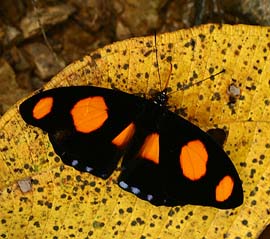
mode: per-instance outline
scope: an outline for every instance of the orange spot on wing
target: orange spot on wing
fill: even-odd
[[[228,199],[231,195],[233,190],[234,184],[234,182],[230,175],[229,177],[228,175],[221,179],[219,183],[216,187],[216,201],[221,202],[222,202]]]
[[[71,111],[71,113],[76,130],[83,133],[89,133],[96,130],[102,126],[108,117],[107,109],[108,109],[105,102],[103,97],[97,96],[93,96],[95,97],[89,97],[81,100],[77,102],[74,106]]]
[[[141,157],[149,160],[157,164],[159,163],[159,134],[155,133],[151,133],[153,134],[148,135],[145,140],[143,145],[139,154]]]
[[[189,142],[185,145],[182,147],[180,155],[180,165],[184,176],[193,181],[197,180],[204,176],[206,174],[207,168],[206,170],[206,166],[208,159],[208,155],[204,145],[200,140],[195,140]]]
[[[38,120],[41,119],[51,112],[51,111],[53,104],[53,97],[46,97],[41,99],[40,99],[34,107],[32,113],[34,118]]]
[[[124,146],[129,142],[133,135],[135,131],[135,127],[134,123],[132,123],[130,124],[114,138],[112,141],[113,144],[119,147],[123,147]]]

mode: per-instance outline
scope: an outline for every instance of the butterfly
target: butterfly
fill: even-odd
[[[234,208],[242,204],[243,200],[243,192],[241,180],[233,164],[220,145],[198,127],[171,111],[167,107],[168,96],[167,89],[160,91],[150,100],[117,90],[103,88],[91,86],[73,86],[57,88],[40,92],[23,102],[19,107],[20,114],[26,123],[38,127],[47,132],[54,149],[65,164],[69,165],[82,172],[87,172],[103,179],[107,179],[117,167],[119,160],[123,157],[118,184],[121,188],[154,205],[174,206],[188,204],[210,206],[223,209]]]

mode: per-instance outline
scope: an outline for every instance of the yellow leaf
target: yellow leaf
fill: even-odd
[[[83,238],[195,238],[256,238],[270,222],[270,122],[270,55],[270,27],[217,25],[205,25],[198,27],[157,36],[157,45],[155,46],[154,36],[132,39],[110,45],[96,51],[69,66],[51,80],[44,88],[47,89],[61,86],[90,84],[110,88],[115,87],[126,92],[148,94],[152,90],[160,90],[164,86],[170,72],[170,61],[173,67],[168,85],[174,93],[170,95],[169,104],[172,110],[183,113],[187,119],[206,130],[215,126],[226,129],[229,133],[225,146],[243,182],[244,196],[244,204],[233,210],[220,210],[215,208],[189,205],[181,207],[156,207],[119,188],[115,182],[119,173],[117,171],[106,181],[86,173],[81,173],[68,166],[63,165],[59,157],[55,155],[47,136],[40,129],[26,125],[18,113],[19,102],[0,119],[0,236],[8,238],[64,238],[68,237]],[[201,80],[225,68],[225,73],[184,90],[179,90],[180,86]],[[228,89],[231,84],[240,89],[240,96],[231,103]],[[160,79],[155,64],[156,59],[155,47],[159,56]]]

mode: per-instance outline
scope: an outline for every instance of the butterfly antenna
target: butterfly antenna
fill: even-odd
[[[168,87],[169,82],[171,75],[172,69],[172,65],[170,62],[170,72],[169,72],[167,80],[166,79],[165,85],[163,89],[163,91],[167,91],[166,90]]]
[[[225,69],[220,70],[222,71],[216,73],[216,74],[211,75],[208,77],[202,80],[192,83],[192,82],[182,86],[181,88],[180,86],[180,90],[186,90],[187,89],[195,85],[198,85],[203,82],[210,79],[213,80],[214,80],[215,76],[216,76],[225,72]],[[170,95],[179,91],[179,90],[173,92],[171,92],[167,95]]]
[[[159,66],[158,58],[157,45],[156,32],[155,32],[154,36],[155,50],[156,62],[157,68],[158,76],[160,83],[159,81],[160,87],[161,90],[161,80]]]

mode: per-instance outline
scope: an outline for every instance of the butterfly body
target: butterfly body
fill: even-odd
[[[23,102],[20,106],[20,112],[23,118],[27,123],[39,127],[47,132],[56,153],[61,157],[62,161],[80,171],[84,171],[105,179],[109,177],[123,155],[122,168],[118,181],[120,187],[157,206],[161,205],[170,206],[190,204],[206,205],[221,208],[233,208],[240,205],[243,200],[243,193],[240,179],[235,168],[229,158],[220,146],[208,135],[193,124],[167,109],[167,94],[165,90],[157,94],[153,99],[149,100],[119,91],[89,86],[58,88],[42,92]]]

